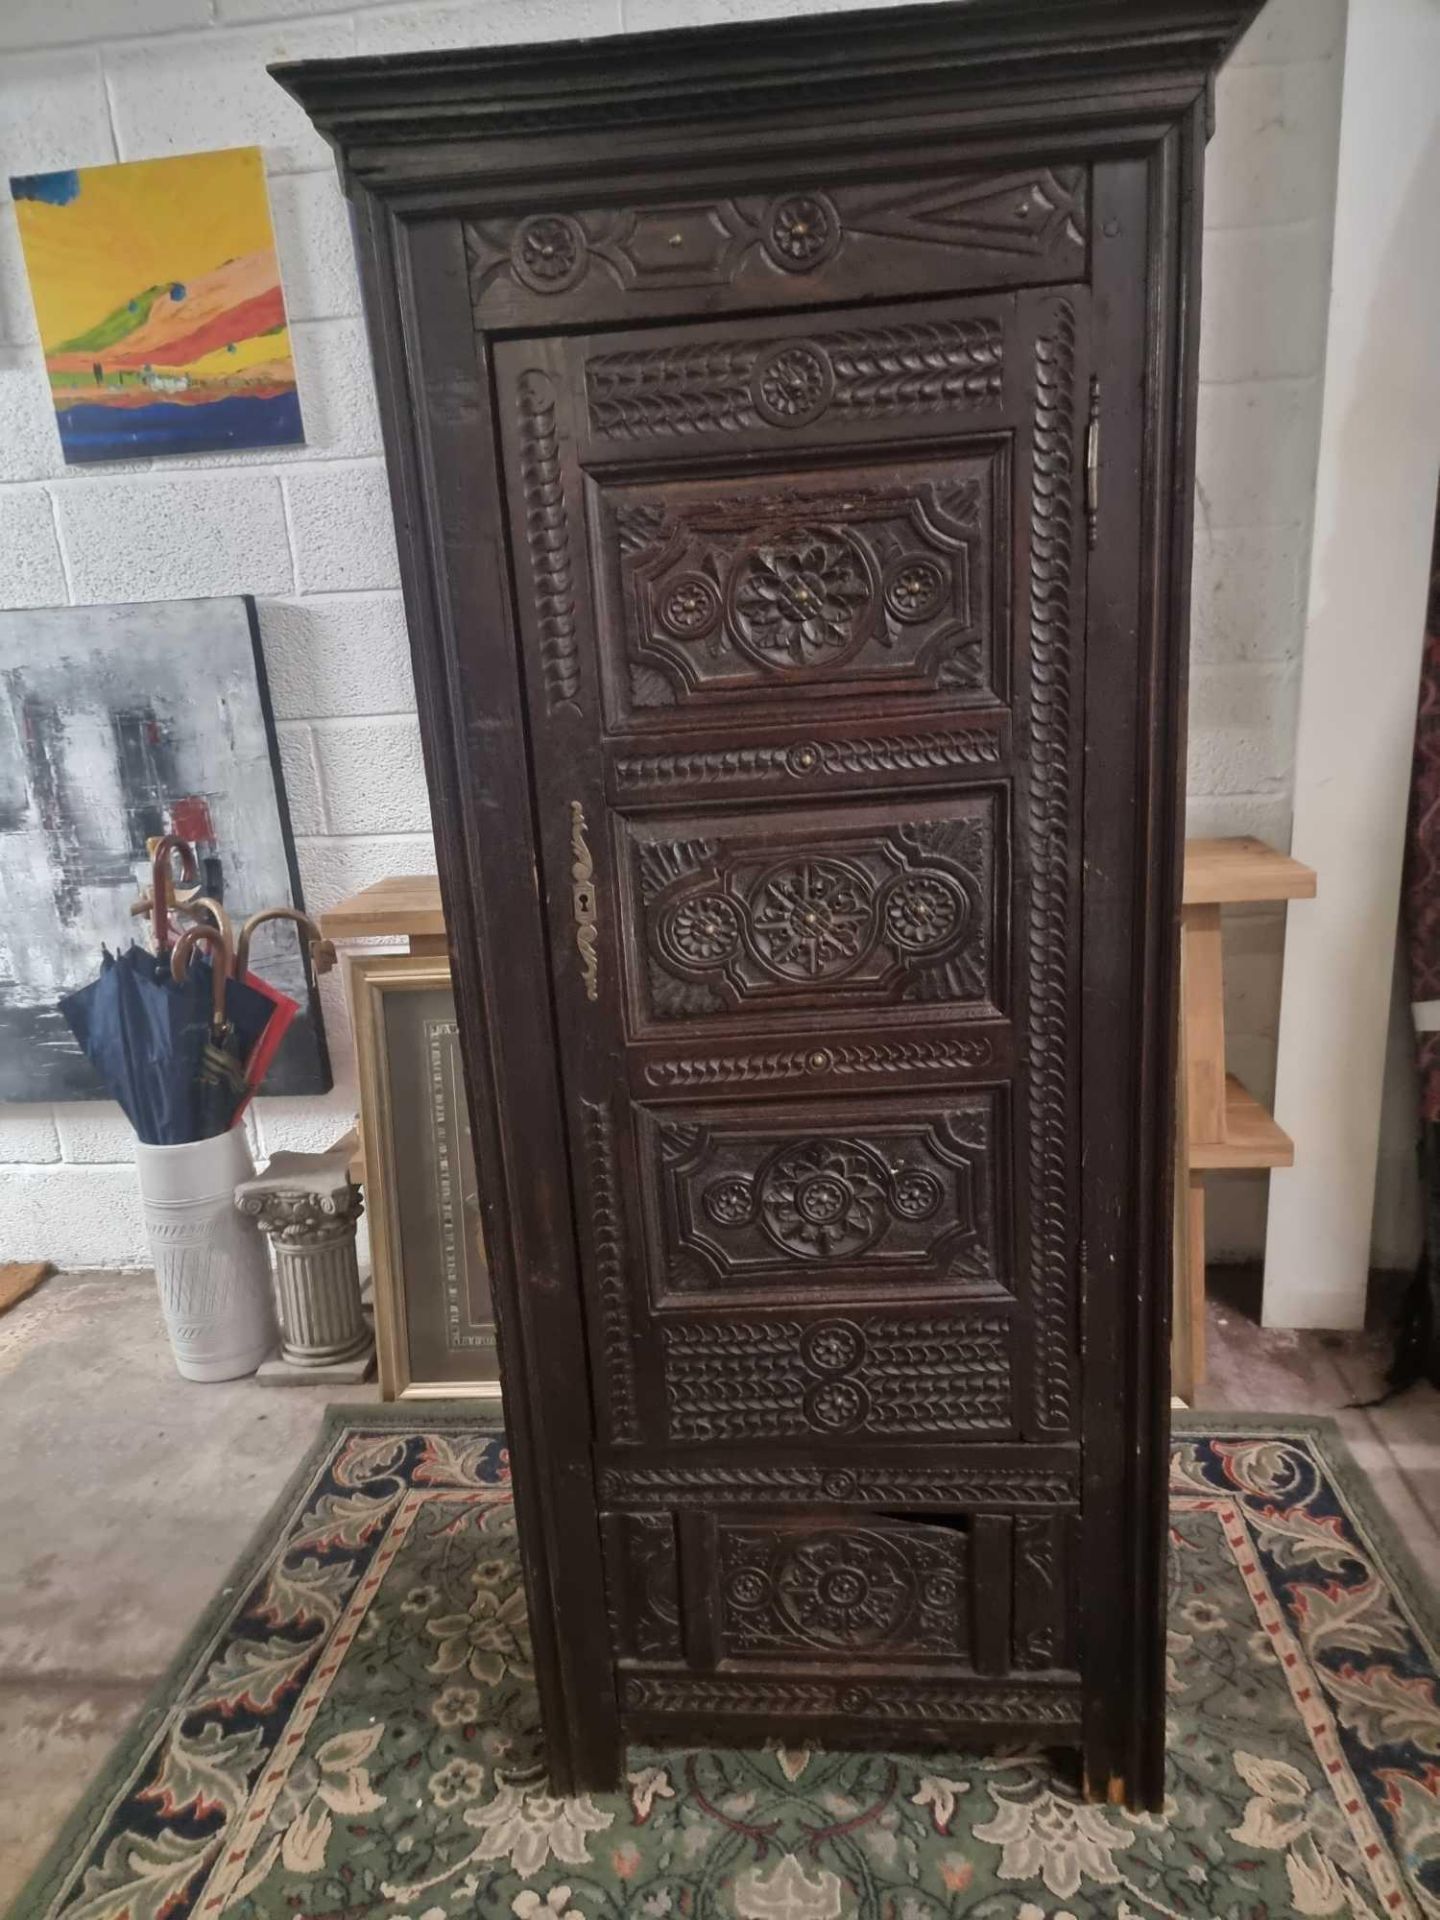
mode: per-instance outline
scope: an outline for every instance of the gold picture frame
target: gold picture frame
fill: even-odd
[[[365,1193],[371,1248],[379,1381],[383,1400],[471,1398],[497,1402],[501,1396],[493,1317],[481,1320],[475,1312],[479,1270],[486,1266],[483,1230],[474,1198],[474,1163],[458,1055],[449,959],[428,953],[364,952],[346,956],[346,981],[356,1043]]]

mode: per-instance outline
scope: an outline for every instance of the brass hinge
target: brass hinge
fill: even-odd
[[[1088,547],[1095,548],[1097,537],[1097,520],[1099,499],[1100,433],[1100,390],[1098,376],[1092,376],[1090,382],[1089,412],[1086,439],[1085,470],[1085,506]]]
[[[598,997],[598,897],[593,863],[587,840],[587,824],[581,802],[571,800],[572,902],[576,947],[581,961],[582,977],[587,998],[594,1002]]]

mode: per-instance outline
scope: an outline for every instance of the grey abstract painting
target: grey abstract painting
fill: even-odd
[[[0,1101],[95,1099],[102,1090],[56,1009],[57,997],[94,977],[104,944],[115,951],[146,932],[129,908],[148,881],[147,837],[172,832],[194,843],[206,888],[237,920],[263,906],[302,904],[252,601],[237,597],[162,603],[0,612]],[[301,1006],[264,1085],[268,1094],[322,1093],[332,1084],[317,999],[308,989],[295,929],[282,922],[257,933],[251,967]]]

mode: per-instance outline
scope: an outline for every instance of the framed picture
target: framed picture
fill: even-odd
[[[253,600],[238,596],[177,601],[0,611],[0,1102],[95,1100],[105,1091],[59,1013],[56,1000],[96,975],[103,945],[118,951],[145,932],[130,910],[149,875],[148,837],[173,833],[194,844],[205,895],[221,900],[235,923],[262,907],[304,906]],[[264,1096],[324,1093],[332,1083],[319,1005],[294,926],[273,922],[256,935],[255,969],[301,1007],[266,1080]]]
[[[13,177],[10,182],[64,458],[68,464],[300,444],[304,435],[260,148],[246,147]]]
[[[448,960],[441,956],[387,952],[351,955],[346,961],[349,998],[355,1029],[380,1385],[383,1398],[500,1397],[500,1383],[488,1264],[459,1052],[458,1031]]]

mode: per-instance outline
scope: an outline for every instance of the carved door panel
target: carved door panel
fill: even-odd
[[[1061,1440],[1073,1435],[1076,1354],[1075,1095],[1078,953],[1078,714],[1085,538],[1081,459],[1089,381],[1086,291],[1070,288],[609,334],[510,340],[495,347],[552,969],[567,1100],[601,1451],[751,1446],[874,1450],[875,1442]]]
[[[830,1512],[797,1516],[759,1506],[707,1512],[603,1512],[610,1628],[630,1711],[674,1711],[689,1682],[672,1677],[682,1665],[702,1674],[724,1671],[741,1683],[724,1710],[744,1713],[744,1676],[786,1673],[802,1684],[823,1684],[843,1665],[863,1684],[885,1677],[887,1669],[916,1669],[924,1680],[1064,1672],[1074,1665],[1072,1514]]]

